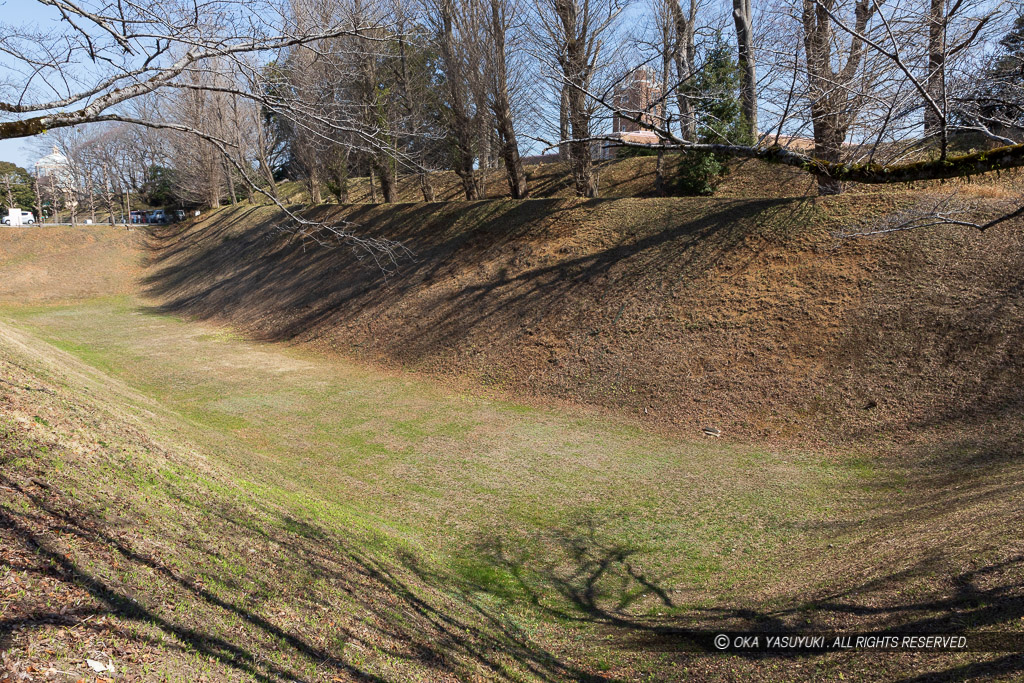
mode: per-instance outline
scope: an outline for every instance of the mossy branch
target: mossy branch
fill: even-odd
[[[993,149],[940,159],[889,165],[872,163],[854,163],[828,162],[778,146],[764,147],[718,144],[689,143],[677,140],[655,143],[633,142],[610,136],[599,136],[592,139],[613,142],[629,147],[687,152],[711,152],[725,157],[757,159],[799,168],[817,176],[823,176],[846,182],[866,184],[882,184],[960,178],[1014,168],[1024,167],[1024,144],[1009,145]]]

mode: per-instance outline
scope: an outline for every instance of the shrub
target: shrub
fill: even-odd
[[[713,153],[699,152],[689,152],[681,155],[676,171],[673,188],[676,194],[687,196],[705,196],[712,195],[721,179],[728,172],[728,168]]]

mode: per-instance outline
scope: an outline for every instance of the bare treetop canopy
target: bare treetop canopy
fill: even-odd
[[[18,24],[5,23],[0,43],[8,76],[0,84],[0,112],[6,114],[0,122],[0,138],[32,136],[53,128],[98,121],[132,119],[117,106],[165,87],[188,87],[190,77],[209,69],[213,59],[247,68],[252,63],[247,57],[342,35],[364,28],[339,21],[306,21],[302,13],[284,12],[278,3],[255,0],[210,0],[206,2],[145,2],[90,0],[35,0],[36,7]]]
[[[144,191],[152,199],[213,207],[262,194],[288,212],[290,228],[322,242],[340,240],[391,260],[399,246],[357,238],[348,226],[323,226],[280,203],[277,184],[283,177],[301,182],[310,201],[349,201],[349,176],[368,176],[371,201],[397,201],[400,176],[416,178],[425,201],[434,201],[433,170],[454,170],[467,200],[488,196],[485,168],[503,168],[511,198],[528,198],[532,189],[519,154],[557,148],[580,197],[600,194],[599,157],[633,147],[658,156],[656,190],[669,193],[666,153],[705,176],[722,167],[718,160],[738,156],[799,167],[817,177],[819,194],[842,192],[844,183],[886,183],[959,177],[1024,166],[1024,25],[1019,4],[998,0],[545,0],[218,0],[154,3],[135,0],[38,0],[8,16],[0,37],[4,74],[0,82],[0,139],[55,132],[86,204]],[[621,96],[640,72],[646,75],[642,98]],[[101,124],[85,135],[78,124]],[[713,191],[713,183],[698,183],[701,192]]]

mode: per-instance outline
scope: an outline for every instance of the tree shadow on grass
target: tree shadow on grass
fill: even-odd
[[[184,646],[261,681],[301,680],[296,672],[266,662],[244,646],[202,629],[184,625],[156,612],[120,586],[87,569],[70,554],[57,548],[49,536],[55,533],[73,535],[88,544],[102,543],[113,549],[126,562],[143,565],[160,575],[166,581],[177,585],[213,606],[233,612],[273,637],[280,639],[301,652],[356,678],[370,680],[380,679],[315,649],[259,616],[223,601],[210,592],[174,572],[158,560],[135,552],[125,543],[98,528],[95,520],[86,521],[48,501],[41,493],[34,493],[7,476],[0,474],[0,483],[22,495],[22,501],[30,503],[30,512],[17,512],[8,507],[0,507],[0,526],[8,537],[41,560],[41,566],[31,571],[86,590],[102,607],[85,610],[90,614],[104,614],[151,625],[172,636]],[[10,622],[0,622],[0,649],[5,649],[15,629],[24,629],[53,623],[52,614],[37,612]],[[79,622],[65,613],[60,621],[65,624]],[[146,596],[149,603],[154,596]]]
[[[842,572],[835,572],[832,583],[847,584],[840,590],[815,595],[801,589],[792,596],[757,602],[731,599],[729,605],[707,606],[705,597],[689,605],[677,579],[643,569],[646,560],[639,549],[610,539],[602,529],[606,520],[590,517],[546,534],[548,543],[544,551],[497,533],[481,538],[476,555],[494,571],[473,573],[466,589],[492,593],[510,600],[523,599],[559,621],[597,628],[609,638],[601,640],[619,651],[676,654],[686,658],[715,656],[714,636],[724,632],[747,632],[777,635],[819,633],[871,635],[910,634],[975,634],[994,631],[1020,633],[1024,612],[1024,554],[1007,549],[1003,559],[958,572],[933,554],[911,561],[913,565],[852,584]],[[728,653],[752,662],[834,659],[840,671],[870,671],[874,660],[889,657],[886,680],[967,680],[976,676],[1024,674],[1024,652],[986,659],[989,653],[975,653],[975,661],[965,664],[956,654],[848,653],[775,651],[733,651]],[[892,518],[868,518],[871,524],[892,524]],[[819,581],[808,563],[808,585]],[[654,616],[665,611],[672,616]]]
[[[94,616],[112,616],[124,623],[144,625],[170,637],[171,645],[117,626],[124,637],[146,646],[196,654],[258,681],[313,680],[324,674],[359,680],[401,679],[349,656],[354,649],[397,664],[388,671],[419,672],[432,678],[513,677],[516,671],[544,680],[605,680],[574,661],[563,645],[546,645],[509,615],[515,601],[525,601],[557,623],[600,637],[601,644],[634,660],[660,654],[700,657],[709,671],[727,664],[705,646],[717,632],[741,630],[797,635],[811,629],[828,631],[954,633],[1017,629],[1024,614],[1024,554],[1010,554],[982,566],[953,572],[927,555],[901,568],[820,596],[795,595],[779,603],[687,604],[673,588],[680,578],[649,569],[641,550],[606,531],[607,518],[580,514],[565,525],[545,530],[540,544],[530,544],[505,532],[482,534],[474,556],[493,571],[451,575],[403,550],[390,560],[306,517],[270,508],[251,509],[227,499],[196,498],[198,492],[183,484],[171,487],[175,510],[186,516],[202,511],[202,533],[193,538],[161,537],[163,543],[179,541],[209,560],[200,567],[155,550],[128,515],[114,521],[77,503],[54,485],[0,470],[0,534],[7,548],[21,547],[32,560],[12,569],[85,590],[95,601],[62,611],[38,602],[29,612],[0,616],[0,651],[29,633],[51,626],[78,626]],[[954,662],[928,656],[898,661],[910,680],[965,680],[976,676],[1024,673],[1024,655],[1010,654],[990,661]],[[790,654],[738,653],[747,663],[811,661],[832,656],[820,653]],[[279,596],[288,592],[287,607],[302,615],[336,619],[339,626],[327,630],[281,616]],[[252,546],[251,565],[240,579],[228,567],[237,546]],[[839,661],[840,670],[861,671],[870,654]],[[867,526],[896,527],[894,517],[864,517]],[[190,606],[187,613],[160,608],[167,603]],[[916,521],[921,512],[910,508],[902,514]],[[941,477],[920,486],[946,486]],[[314,577],[318,583],[304,584],[296,575]],[[927,579],[928,592],[921,592],[920,577]],[[148,576],[135,583],[124,576]]]
[[[0,538],[27,559],[14,568],[29,575],[88,592],[95,604],[58,612],[37,602],[26,613],[0,620],[0,651],[6,651],[18,639],[46,626],[81,626],[83,621],[99,615],[152,628],[170,637],[172,649],[191,653],[258,681],[319,681],[324,674],[350,680],[401,680],[411,672],[434,679],[480,675],[515,678],[514,671],[527,672],[543,680],[605,680],[564,661],[500,619],[485,621],[471,611],[460,610],[436,588],[415,583],[415,575],[349,546],[336,535],[308,521],[283,519],[259,530],[273,557],[253,561],[264,574],[254,581],[287,578],[295,568],[343,594],[344,598],[314,591],[295,597],[287,606],[312,618],[339,622],[331,629],[288,622],[263,603],[296,588],[287,582],[249,588],[255,600],[246,601],[228,587],[232,578],[227,570],[218,576],[175,569],[178,560],[165,561],[159,554],[138,549],[146,542],[141,534],[113,526],[77,504],[51,484],[41,488],[28,480],[0,472],[0,485],[11,494],[0,508]],[[207,500],[200,504],[207,513],[205,529],[231,544],[245,542],[245,529],[261,528],[247,518],[253,512]],[[168,643],[128,633],[129,629],[116,627],[123,636],[143,646],[167,649]],[[221,548],[196,541],[195,547],[215,562],[223,560]],[[194,492],[183,493],[181,509],[195,508]],[[372,653],[375,666],[357,663],[366,656],[352,658],[353,652]],[[167,604],[188,606],[184,612],[160,608]],[[236,622],[242,627],[224,626]]]

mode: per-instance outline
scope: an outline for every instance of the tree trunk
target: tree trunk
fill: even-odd
[[[669,8],[672,14],[675,40],[673,54],[679,83],[676,89],[676,97],[680,115],[680,133],[682,139],[691,142],[696,142],[696,121],[693,104],[688,93],[693,86],[694,68],[696,53],[694,36],[697,7],[697,0],[691,0],[689,18],[683,12],[679,0],[668,0]]]
[[[109,223],[112,227],[115,223],[115,216],[114,212],[115,208],[114,201],[113,192],[108,180],[105,185],[105,197],[107,206]]]
[[[222,191],[222,177],[221,179],[222,166],[217,160],[216,152],[207,147],[206,152],[205,172],[207,179],[207,196],[210,198],[208,202],[211,208],[219,208],[221,205]],[[134,187],[139,185],[133,183]]]
[[[396,200],[395,193],[395,180],[392,171],[388,168],[386,164],[378,164],[378,171],[384,203],[392,203]]]
[[[564,53],[560,60],[564,82],[564,91],[568,107],[568,115],[572,138],[570,145],[571,166],[577,196],[590,198],[597,197],[598,190],[593,171],[593,163],[590,144],[590,115],[584,90],[590,86],[591,65],[588,59],[589,25],[585,19],[581,30],[579,26],[579,7],[575,0],[559,0],[555,6],[565,37]]]
[[[524,167],[518,150],[517,143],[511,119],[498,117],[498,127],[502,140],[502,156],[511,196],[514,199],[524,199],[529,197],[529,189]]]
[[[252,181],[249,181],[248,174],[244,171],[248,164],[240,152],[235,160],[235,162],[239,168],[243,169],[242,178],[248,201],[250,205],[256,205],[255,196],[252,185],[254,184],[255,177]]]
[[[471,167],[468,171],[464,167],[455,169],[460,179],[467,200],[474,200],[478,199],[476,179],[475,174]]]
[[[819,108],[812,105],[813,126],[815,143],[814,154],[815,158],[831,163],[837,163],[842,157],[842,146],[845,139],[845,130],[841,129],[835,113],[818,111],[819,115],[815,116],[815,110]],[[820,195],[835,195],[842,193],[842,183],[830,177],[820,175],[816,177]]]
[[[320,180],[315,172],[311,172],[307,179],[307,185],[309,193],[309,201],[313,204],[318,204],[322,203],[322,190]]]
[[[340,204],[350,204],[349,181],[349,175],[347,159],[345,159],[334,166],[335,183],[338,188],[337,196]]]
[[[448,93],[450,114],[449,123],[454,145],[452,150],[454,170],[461,180],[467,201],[477,199],[477,189],[474,169],[473,120],[469,114],[467,88],[464,78],[464,70],[454,42],[453,23],[455,10],[451,0],[442,0],[439,4],[441,24],[441,30],[439,38],[439,51],[447,78]]]
[[[32,178],[35,200],[34,207],[36,211],[36,215],[41,224],[43,222],[42,209],[41,189],[38,181],[38,177],[34,177]]]
[[[672,26],[664,22],[659,22],[662,30],[662,66],[661,81],[666,89],[670,81],[673,59],[673,55],[669,49],[673,41],[672,36],[673,31]],[[664,151],[659,150],[657,154],[656,166],[655,189],[657,194],[664,195],[666,191]],[[667,128],[668,122],[668,99],[667,92],[664,92],[658,109],[659,125]],[[671,4],[677,0],[669,0]]]
[[[499,138],[500,155],[503,160],[511,197],[515,199],[523,199],[529,196],[527,181],[518,148],[511,109],[508,85],[506,54],[506,32],[503,11],[502,0],[491,0],[492,81],[492,109],[495,119],[495,125]]]
[[[262,153],[259,162],[260,166],[267,184],[267,189],[273,198],[277,199],[278,197],[277,186],[273,172]]]
[[[660,150],[657,152],[656,165],[655,190],[657,194],[662,195],[667,194],[667,186],[665,178],[665,168],[664,152]]]
[[[833,34],[829,12],[836,0],[803,0],[802,22],[804,31],[804,49],[807,67],[810,105],[815,144],[814,157],[829,163],[839,162],[843,155],[843,147],[850,125],[856,118],[860,105],[859,100],[848,95],[863,57],[864,42],[852,37],[845,63],[837,72],[833,67]],[[857,0],[855,31],[862,36],[875,9],[874,0]],[[837,179],[824,174],[816,174],[820,195],[840,194],[843,184]]]
[[[278,198],[276,183],[273,172],[268,162],[266,148],[267,148],[266,133],[262,120],[257,116],[255,123],[257,131],[258,163],[261,171],[267,184],[267,188],[272,197]]]
[[[425,202],[435,202],[435,194],[434,189],[426,172],[421,172],[419,175],[422,194]]]
[[[245,186],[247,197],[250,205],[256,205],[256,199],[255,194],[250,183],[246,182]]]
[[[570,139],[569,96],[569,86],[563,84],[561,90],[560,96],[559,119],[559,141]],[[569,145],[561,142],[558,146],[558,152],[559,160],[565,162],[569,161],[571,154],[571,150]]]
[[[223,170],[226,176],[228,186],[229,200],[231,205],[234,206],[237,204],[237,199],[235,189],[234,179],[232,169],[227,159],[224,159],[223,164]]]
[[[590,144],[589,113],[586,108],[585,94],[577,88],[573,88],[569,95],[570,109],[570,119],[573,141],[570,145],[570,163],[572,170],[576,195],[581,197],[594,198],[598,197],[598,189],[593,170],[593,163]]]
[[[749,144],[756,142],[758,136],[757,109],[757,85],[755,61],[755,52],[752,25],[752,15],[751,0],[733,0],[733,16],[736,29],[738,50],[738,65],[741,72],[741,101],[745,127],[745,131],[749,136]]]
[[[946,0],[931,0],[929,20],[929,37],[928,50],[929,54],[928,71],[925,81],[925,90],[934,102],[944,110],[946,95],[945,91],[946,23]],[[947,144],[943,117],[926,102],[924,109],[924,131],[926,137],[939,136],[941,149],[944,155]]]

